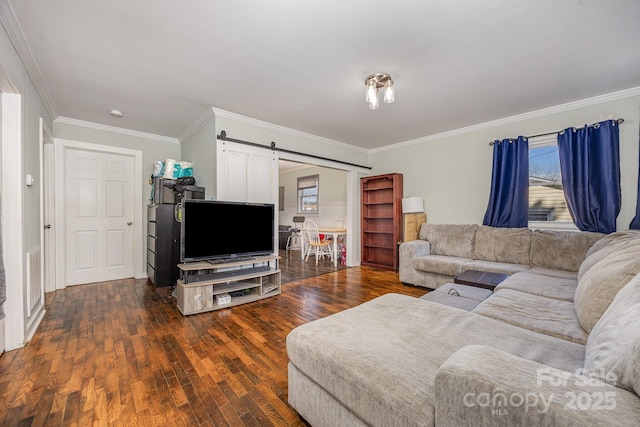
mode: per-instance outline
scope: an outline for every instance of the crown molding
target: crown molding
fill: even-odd
[[[580,108],[640,95],[640,86],[631,88],[606,94],[554,106],[530,112],[503,118],[479,124],[461,128],[428,136],[389,145],[369,150],[370,155],[376,153],[437,140],[448,137],[455,136],[488,129],[521,121],[545,116],[555,114]]]
[[[10,40],[23,64],[51,119],[57,117],[55,104],[46,84],[39,67],[27,42],[13,10],[8,0],[0,0],[0,21],[5,29]]]
[[[110,132],[157,141],[178,144],[181,142],[176,138],[159,135],[123,128],[91,122],[75,119],[64,117],[59,117],[54,120],[54,123],[64,124],[102,131]]]
[[[203,126],[211,120],[215,118],[215,114],[212,108],[208,108],[202,116],[201,116],[190,126],[178,137],[179,142],[182,143],[192,136],[194,134]]]
[[[221,117],[248,124],[270,130],[294,136],[311,140],[321,143],[364,153],[368,154],[370,150],[346,143],[322,137],[312,134],[281,126],[249,117],[223,110],[214,107],[212,109],[216,117]]]

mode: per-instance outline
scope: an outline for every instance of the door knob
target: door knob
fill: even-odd
[[[127,225],[130,226],[132,225],[132,222],[127,222]]]
[[[49,224],[47,224],[45,225],[44,226],[45,229],[50,229],[51,227],[51,225]]]

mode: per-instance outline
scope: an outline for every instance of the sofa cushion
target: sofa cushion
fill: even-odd
[[[437,370],[445,360],[462,347],[473,344],[488,345],[526,359],[572,372],[584,365],[584,346],[543,335],[458,309],[408,296],[393,294],[387,294],[361,305],[297,327],[287,337],[286,342],[289,361],[299,370],[369,425],[388,426],[400,426],[433,425],[435,396],[434,383]]]
[[[573,279],[567,279],[536,274],[529,271],[514,274],[502,282],[495,288],[494,292],[504,289],[511,289],[517,291],[559,300],[573,302],[577,284],[577,280]]]
[[[638,274],[626,285],[620,290],[609,307],[594,327],[587,341],[584,368],[588,373],[600,377],[607,382],[632,391],[640,395],[640,274]]]
[[[640,238],[640,230],[627,230],[623,231],[620,231],[608,234],[594,243],[589,249],[586,254],[587,257],[598,251],[613,242],[613,241],[629,239],[635,239]]]
[[[531,231],[526,228],[505,228],[485,226],[481,226],[477,229],[476,236],[475,250],[473,258],[478,260],[495,261],[516,264],[529,264],[529,258],[531,243]]]
[[[640,245],[632,245],[616,251],[606,256],[591,267],[579,280],[575,295],[576,310],[580,324],[585,331],[589,333],[609,306],[620,289],[628,283],[636,274],[640,273]]]
[[[491,290],[478,287],[460,284],[452,283],[447,283],[440,287],[432,293],[449,294],[458,295],[462,297],[478,301],[479,302],[484,300],[494,293]]]
[[[577,280],[578,274],[574,271],[558,270],[540,267],[533,267],[527,272],[534,274],[559,278]]]
[[[525,293],[509,289],[502,289],[478,305],[472,312],[511,324],[522,328],[581,344],[586,343],[587,335],[581,327],[576,316],[573,303]]]
[[[531,247],[531,266],[538,267],[577,272],[583,260],[585,259],[587,250],[598,240],[604,236],[602,233],[537,230],[534,230],[532,234]]]
[[[462,296],[455,295],[433,291],[428,293],[420,298],[424,300],[429,301],[467,311],[470,311],[478,305],[480,301]]]
[[[464,264],[463,269],[464,271],[471,270],[487,271],[491,272],[509,274],[513,274],[515,273],[529,270],[529,265],[517,264],[505,263],[490,261],[476,260],[472,260]]]
[[[587,256],[580,266],[578,273],[578,280],[580,280],[589,269],[598,262],[612,253],[630,246],[640,245],[640,232],[634,231],[627,231],[623,232],[617,232],[606,236],[594,244],[591,249],[587,252]],[[598,250],[593,250],[595,248]]]
[[[426,272],[450,276],[454,276],[458,274],[462,273],[464,264],[472,260],[468,258],[462,258],[453,256],[433,255],[415,258],[413,261],[413,266],[418,270]]]
[[[473,258],[474,247],[475,243],[475,236],[478,225],[442,224],[437,224],[425,223],[421,229],[420,238],[424,240],[428,240],[431,244],[431,254],[440,255],[447,255],[468,258]]]

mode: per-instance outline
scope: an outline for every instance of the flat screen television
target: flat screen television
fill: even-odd
[[[184,200],[182,204],[181,243],[181,262],[233,259],[272,254],[274,250],[274,219],[275,209],[273,204],[196,200]]]

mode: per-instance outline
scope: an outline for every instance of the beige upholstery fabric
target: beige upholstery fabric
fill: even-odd
[[[418,273],[413,266],[413,258],[430,255],[430,250],[431,246],[429,242],[422,240],[416,240],[401,244],[399,248],[399,278],[401,282],[416,285],[425,286],[421,276],[425,274]]]
[[[513,264],[518,264],[529,265],[529,258],[531,243],[531,231],[526,228],[502,228],[486,226],[480,226],[476,233],[476,239],[474,259],[489,261],[496,261]]]
[[[640,245],[640,232],[628,232],[621,232],[613,233],[598,241],[596,246],[600,249],[596,251],[589,251],[587,256],[581,265],[578,272],[578,280],[580,280],[590,268],[612,253],[626,248]],[[603,246],[602,242],[606,242]]]
[[[520,292],[509,289],[502,289],[481,303],[472,312],[478,314],[508,323],[526,329],[581,344],[586,344],[587,335],[578,322],[573,303]]]
[[[434,255],[424,257],[418,257],[413,260],[413,265],[415,269],[422,271],[444,275],[453,276],[460,274],[463,270],[463,266],[472,259],[452,256]]]
[[[491,347],[474,345],[464,347],[449,358],[439,369],[435,379],[436,397],[436,415],[435,426],[440,427],[515,426],[538,427],[585,427],[590,426],[623,427],[638,426],[640,418],[640,399],[634,393],[603,383],[586,382],[584,377],[575,374],[575,370],[561,371],[519,358]]]
[[[431,243],[431,253],[437,255],[447,255],[465,258],[473,258],[475,242],[475,236],[478,225],[440,224],[426,223],[422,225],[420,236]]]
[[[287,337],[287,350],[290,362],[302,373],[367,424],[374,426],[433,426],[435,396],[434,379],[439,366],[458,349],[471,344],[486,344],[515,355],[560,369],[574,371],[584,365],[584,346],[543,335],[447,306],[397,294],[387,294],[358,306],[295,328]]]
[[[487,289],[471,286],[453,283],[447,283],[436,290],[435,292],[440,293],[456,293],[460,296],[478,301],[482,301],[492,295],[492,291]]]
[[[527,265],[504,263],[492,261],[473,260],[464,264],[463,269],[464,271],[471,270],[476,270],[485,271],[508,274],[512,274],[529,270],[529,266]]]
[[[497,286],[494,291],[496,292],[503,289],[510,289],[522,292],[559,300],[573,302],[577,284],[577,280],[573,279],[566,279],[532,273],[528,272],[517,273],[511,276]]]
[[[602,233],[558,231],[552,231],[534,230],[532,234],[531,247],[531,266],[538,267],[569,271],[578,271],[580,265],[585,258],[587,250],[598,240],[604,236]]]
[[[470,311],[478,305],[480,301],[462,296],[458,296],[445,293],[437,292],[440,288],[437,290],[429,293],[419,298],[424,300],[429,301],[467,311]]]
[[[628,238],[633,239],[640,238],[640,230],[627,230],[625,231],[620,231],[616,232],[606,235],[601,239],[594,243],[592,246],[587,252],[586,256],[588,257],[611,243],[617,240],[624,240]]]
[[[636,274],[640,273],[640,245],[636,244],[614,252],[599,261],[586,271],[579,281],[575,295],[575,302],[578,319],[583,329],[589,333],[609,306],[620,289],[630,281]]]
[[[299,370],[294,365],[290,363],[288,365],[288,401],[303,418],[314,426],[334,426],[367,427],[365,423],[327,392]]]
[[[563,279],[568,279],[577,280],[578,274],[574,271],[568,271],[551,269],[540,267],[533,267],[527,272],[534,274],[555,277]]]
[[[603,380],[623,388],[634,391],[640,396],[640,274],[638,274],[626,285],[619,291],[613,301],[593,329],[587,341],[585,359],[585,370],[593,375],[601,376]]]

